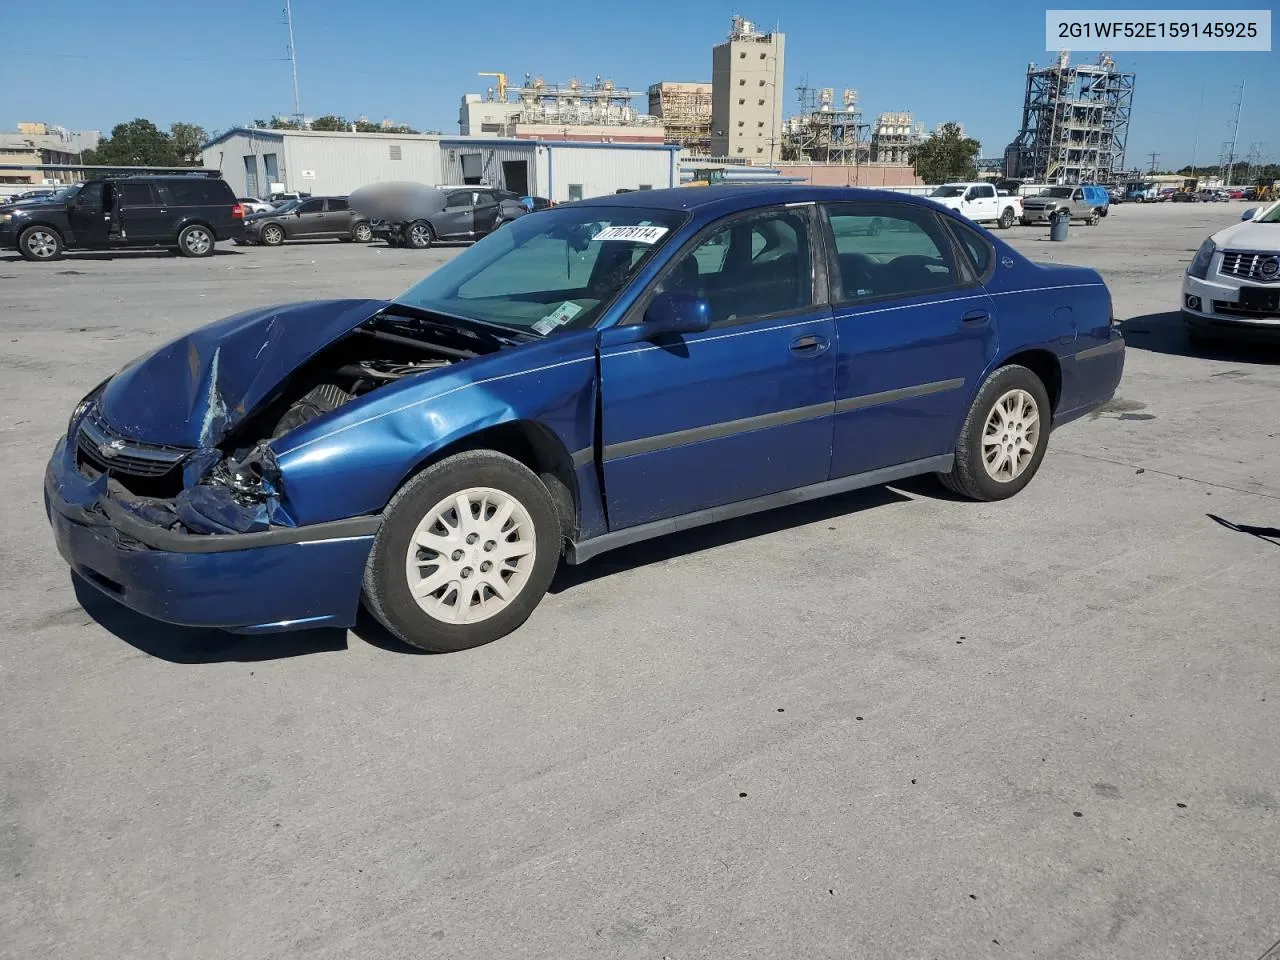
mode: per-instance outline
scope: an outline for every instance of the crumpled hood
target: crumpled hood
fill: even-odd
[[[259,405],[300,365],[387,306],[386,300],[348,299],[308,302],[256,309],[213,322],[168,344],[130,364],[109,382],[100,399],[100,412],[107,422],[125,435],[145,442],[192,448],[212,447]]]
[[[1250,221],[1237,224],[1215,233],[1211,238],[1219,249],[1246,249],[1253,252],[1280,252],[1280,224],[1272,224]]]

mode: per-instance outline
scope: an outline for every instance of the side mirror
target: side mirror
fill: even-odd
[[[1241,219],[1243,221],[1250,221],[1257,212],[1257,208],[1247,208],[1242,214]]]
[[[710,307],[706,300],[692,294],[676,292],[663,292],[654,296],[646,311],[643,326],[646,336],[653,337],[664,334],[674,334],[700,332],[709,329],[711,321]]]

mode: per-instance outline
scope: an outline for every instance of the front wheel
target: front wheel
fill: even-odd
[[[425,249],[430,247],[434,239],[434,234],[430,224],[424,221],[415,221],[408,226],[405,231],[405,245],[414,249]]]
[[[364,243],[369,243],[372,239],[372,230],[370,226],[367,222],[360,222],[355,224],[352,230],[352,238],[355,242]]]
[[[278,246],[282,244],[286,238],[285,233],[283,228],[275,224],[271,224],[264,227],[260,233],[260,239],[263,244],[267,246]]]
[[[196,224],[185,227],[178,236],[178,249],[181,256],[196,258],[207,257],[213,255],[215,248],[215,239],[211,231],[206,226]]]
[[[980,389],[967,415],[956,444],[954,465],[949,473],[939,475],[944,485],[954,493],[977,500],[990,501],[1008,498],[1022,490],[1037,472],[1046,450],[1051,421],[1050,403],[1044,383],[1028,368],[1012,363],[993,372]]]
[[[430,652],[453,652],[489,643],[515,630],[530,616],[549,587],[559,562],[562,532],[554,501],[543,482],[519,461],[491,450],[460,452],[427,468],[403,486],[389,503],[366,566],[363,584],[364,603],[379,621],[399,639]]]
[[[18,244],[19,251],[25,260],[36,262],[45,262],[59,259],[62,255],[63,243],[59,234],[51,228],[40,226],[32,226],[23,231],[19,237]]]

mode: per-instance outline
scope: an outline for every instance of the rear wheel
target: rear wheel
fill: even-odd
[[[561,539],[559,518],[548,488],[523,464],[503,454],[484,450],[463,452],[432,465],[404,485],[389,504],[366,566],[363,585],[365,605],[399,639],[430,652],[452,652],[485,644],[514,631],[529,617],[548,588],[559,562]]]
[[[52,261],[60,258],[63,250],[62,238],[54,229],[42,226],[32,226],[23,231],[19,237],[18,245],[19,251],[26,260],[36,262]]]
[[[430,224],[425,221],[416,221],[405,227],[405,245],[414,249],[425,249],[430,247],[435,238],[434,232]]]
[[[991,501],[1012,497],[1027,485],[1038,470],[1046,449],[1051,422],[1050,402],[1044,384],[1030,369],[1013,364],[995,370],[979,391],[967,415],[956,444],[954,465],[949,473],[939,475],[944,485],[953,492],[976,500]]]
[[[1015,214],[1012,207],[1005,208],[997,222],[999,229],[1007,229],[1011,228],[1015,221]]]
[[[184,228],[178,235],[178,249],[180,254],[186,257],[199,258],[211,256],[215,249],[215,239],[211,230],[203,225],[193,224]]]
[[[1095,209],[1090,211],[1090,212],[1086,219],[1086,224],[1089,226],[1096,226],[1100,221],[1100,216],[1098,210]]]

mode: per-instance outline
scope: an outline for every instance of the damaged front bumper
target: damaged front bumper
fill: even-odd
[[[366,516],[304,526],[274,526],[249,532],[195,533],[110,489],[107,476],[88,477],[78,469],[74,450],[61,438],[47,467],[44,482],[45,504],[60,554],[84,581],[131,609],[158,620],[182,625],[219,628],[240,632],[263,632],[324,626],[349,627],[355,622],[365,564],[381,518]]]

